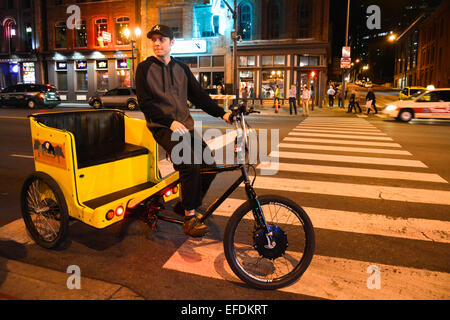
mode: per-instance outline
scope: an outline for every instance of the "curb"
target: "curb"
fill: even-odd
[[[21,262],[0,257],[0,300],[101,300],[143,300],[145,299],[131,290],[121,285],[110,283],[81,276],[80,279],[80,289],[69,289],[67,284],[72,274],[57,271],[41,267],[35,266]]]

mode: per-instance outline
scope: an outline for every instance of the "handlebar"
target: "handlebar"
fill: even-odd
[[[234,122],[237,117],[242,115],[245,116],[254,113],[260,113],[260,111],[257,111],[252,108],[254,107],[248,108],[243,104],[239,104],[241,105],[233,106],[230,108],[232,113],[231,114],[230,121],[233,122]]]

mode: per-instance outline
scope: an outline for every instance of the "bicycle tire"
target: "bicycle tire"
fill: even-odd
[[[304,233],[304,248],[298,248],[303,250],[298,263],[290,272],[274,279],[263,279],[249,273],[243,265],[251,265],[251,259],[255,260],[255,258],[250,256],[246,257],[248,261],[243,261],[239,262],[236,251],[236,236],[236,231],[240,223],[247,224],[248,219],[244,222],[242,222],[247,214],[253,215],[250,201],[247,201],[238,208],[232,215],[227,224],[224,234],[224,250],[227,261],[233,272],[243,281],[254,288],[268,290],[278,289],[290,285],[299,280],[308,267],[313,257],[315,245],[315,235],[313,226],[307,214],[301,207],[291,200],[277,195],[264,195],[258,198],[263,212],[267,220],[267,215],[268,205],[278,205],[288,210],[293,213],[300,223],[299,227],[293,230],[302,229]],[[286,264],[290,263],[291,257],[286,258],[287,255],[292,255],[291,250],[287,250],[288,244],[290,248],[292,243],[287,243],[289,237],[289,233],[282,231],[286,234],[286,248],[278,248],[279,252],[275,254],[275,247],[271,258],[261,256],[261,251],[265,250],[258,247],[255,235],[261,234],[261,228],[258,234],[253,230],[253,242],[247,245],[250,251],[246,252],[244,256],[249,254],[252,255],[256,254],[261,261],[270,261],[263,263],[270,265],[271,260],[274,267],[276,259],[284,259]],[[274,228],[277,226],[270,222],[271,218],[266,222]],[[270,250],[266,250],[263,255],[271,255]],[[279,239],[279,243],[283,243],[282,234]],[[278,229],[287,228],[288,224],[284,225]],[[255,222],[253,222],[253,229],[255,228]],[[277,255],[279,255],[272,260],[270,259]],[[276,215],[279,215],[277,210]]]
[[[55,180],[48,175],[42,172],[35,172],[27,178],[22,188],[21,195],[21,205],[22,217],[29,233],[35,242],[40,246],[47,249],[58,248],[64,242],[67,237],[69,228],[69,217],[67,205],[63,193]],[[51,230],[45,233],[43,229],[39,224],[38,219],[41,219],[47,223],[47,227]]]

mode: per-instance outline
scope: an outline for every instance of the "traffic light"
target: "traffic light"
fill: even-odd
[[[315,71],[311,71],[310,76],[311,78],[315,78],[316,74],[316,72]]]

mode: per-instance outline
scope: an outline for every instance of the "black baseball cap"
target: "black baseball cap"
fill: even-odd
[[[165,37],[168,37],[173,40],[174,36],[173,32],[171,28],[165,25],[158,24],[152,27],[152,29],[148,32],[147,36],[150,40],[154,34],[159,34]]]

